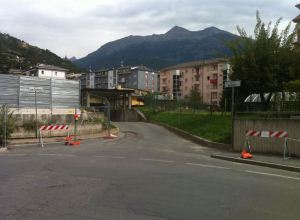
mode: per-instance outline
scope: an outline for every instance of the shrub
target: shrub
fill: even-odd
[[[8,140],[11,136],[11,135],[15,129],[15,119],[12,111],[6,110],[7,111],[6,124],[6,137]],[[4,119],[3,121],[4,117],[5,107],[1,107],[0,112],[0,144],[2,145],[4,130],[4,123],[3,125]]]

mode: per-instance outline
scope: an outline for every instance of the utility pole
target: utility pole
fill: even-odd
[[[231,112],[231,122],[232,126],[231,137],[232,150],[234,147],[234,121],[235,117],[234,108],[235,104],[234,99],[235,94],[233,93],[235,92],[234,89],[236,87],[240,87],[241,85],[241,81],[226,81],[225,84],[225,88],[232,88],[232,95]]]
[[[232,139],[231,141],[232,145],[232,149],[234,149],[234,87],[232,87],[232,99],[231,114],[231,119],[232,129],[231,133],[232,135],[231,139]]]
[[[36,89],[34,89],[35,97],[35,116],[36,124],[36,128],[35,131],[36,129],[35,135],[37,139],[38,137],[38,119],[37,104],[37,93]]]

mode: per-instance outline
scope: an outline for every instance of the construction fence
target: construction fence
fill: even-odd
[[[36,77],[24,76],[16,76],[12,75],[0,74],[0,105],[7,105],[11,108],[15,108],[19,110],[33,108],[54,110],[52,109],[67,109],[79,107],[80,100],[80,87],[78,81],[57,79],[45,79]]]

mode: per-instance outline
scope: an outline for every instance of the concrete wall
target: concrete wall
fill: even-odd
[[[57,124],[61,124],[61,125],[65,124],[70,125],[70,124],[74,124],[74,115],[72,114],[50,115],[52,114],[38,114],[38,117],[39,125],[44,122],[43,126],[44,125]],[[79,123],[82,124],[82,122],[89,121],[93,121],[93,119],[103,119],[104,121],[104,114],[100,112],[95,113],[93,112],[82,112],[80,120],[79,118]],[[24,122],[30,122],[34,123],[35,121],[35,114],[13,114],[16,119],[16,125],[18,126],[22,126]]]
[[[79,125],[77,129],[77,135],[88,135],[100,133],[103,129],[102,125],[101,124],[97,124],[95,125]],[[23,129],[19,129],[12,134],[11,138],[34,138],[35,136],[35,131],[26,131]],[[42,136],[45,137],[66,137],[67,133],[67,130],[62,130],[64,131],[42,131]],[[69,126],[69,131],[70,135],[74,135],[74,126],[72,125]]]
[[[111,120],[114,121],[119,122],[117,121],[128,122],[142,121],[144,120],[141,115],[140,115],[135,111],[137,110],[132,109],[130,110],[112,110],[111,113]]]
[[[234,150],[241,151],[244,145],[245,141],[245,133],[247,130],[268,131],[279,131],[283,130],[288,132],[289,137],[295,139],[300,139],[300,119],[235,119],[234,144]],[[254,152],[282,154],[283,150],[284,138],[269,138],[253,137],[249,138],[251,144],[253,147]],[[300,156],[300,140],[299,142],[292,140],[288,140],[288,143],[290,151],[293,155]]]

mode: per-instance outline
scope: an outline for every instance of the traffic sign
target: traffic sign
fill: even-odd
[[[238,81],[225,81],[225,87],[227,88],[240,87],[241,85],[241,81],[240,80]]]

